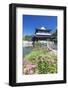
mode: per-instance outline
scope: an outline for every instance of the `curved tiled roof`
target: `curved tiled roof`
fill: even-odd
[[[46,30],[46,28],[42,26],[40,29],[42,30]]]

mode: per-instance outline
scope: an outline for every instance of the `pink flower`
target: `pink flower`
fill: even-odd
[[[35,71],[36,65],[32,64],[27,64],[24,69],[24,73],[27,74],[25,73],[29,74],[33,74]]]
[[[33,74],[34,72],[35,71],[31,70],[30,69],[29,74]]]
[[[28,64],[30,65],[26,65],[26,69],[27,68],[30,70],[35,68],[37,66],[33,64]]]

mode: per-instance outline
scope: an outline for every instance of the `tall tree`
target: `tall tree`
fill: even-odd
[[[57,28],[56,31],[51,35],[50,40],[55,42],[56,44],[57,42]]]

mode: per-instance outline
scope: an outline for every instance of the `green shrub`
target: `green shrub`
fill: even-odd
[[[41,43],[38,41],[39,42],[35,42],[35,47],[38,47],[36,48],[41,47]]]
[[[38,63],[38,73],[41,74],[47,74],[48,72],[48,62],[44,61],[41,61],[41,59]]]
[[[52,57],[48,57],[49,55],[48,53],[48,56],[41,56],[41,58],[39,55],[37,65],[38,73],[41,74],[53,73],[57,73],[57,61],[56,63],[52,60],[53,58],[54,57],[50,58]]]
[[[50,66],[49,64],[48,71],[50,73],[57,73],[57,64],[51,64]]]

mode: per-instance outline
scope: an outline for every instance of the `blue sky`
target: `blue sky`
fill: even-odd
[[[43,26],[47,28],[53,30],[51,31],[55,31],[57,27],[57,16],[44,16],[30,15],[23,15],[22,19],[23,17],[23,24],[22,22],[23,26],[23,29],[24,35],[33,35],[35,32],[35,28],[38,28]]]

